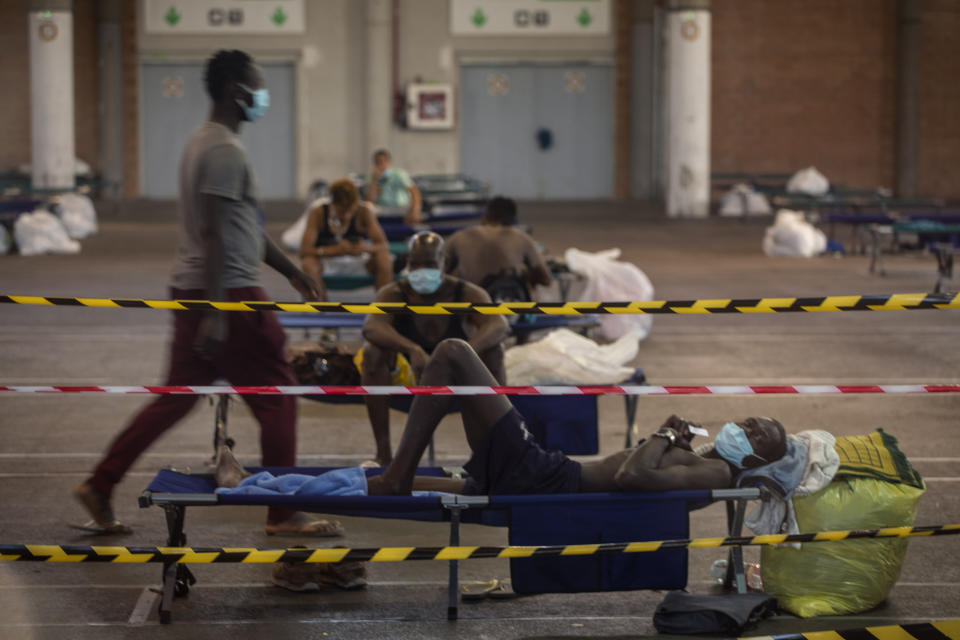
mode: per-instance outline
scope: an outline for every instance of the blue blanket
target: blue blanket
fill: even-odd
[[[337,496],[367,496],[366,470],[360,467],[347,467],[326,472],[319,475],[287,474],[276,476],[269,472],[263,471],[247,477],[235,488],[220,487],[214,491],[219,494],[238,495]],[[416,497],[451,495],[438,492],[415,491],[411,494]]]

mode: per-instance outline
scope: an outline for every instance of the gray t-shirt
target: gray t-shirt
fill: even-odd
[[[223,287],[228,288],[259,286],[260,264],[264,256],[264,240],[261,216],[256,200],[256,189],[253,175],[241,142],[236,134],[221,124],[208,121],[192,133],[181,158],[179,213],[181,222],[180,243],[171,278],[172,286],[182,289],[206,289],[206,251],[205,234],[210,224],[219,224],[223,245]],[[230,212],[220,220],[210,220],[201,206],[203,194],[215,195],[230,201]]]

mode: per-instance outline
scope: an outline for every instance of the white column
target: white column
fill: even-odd
[[[391,72],[393,63],[392,48],[392,0],[366,0],[367,19],[366,26],[367,59],[366,64],[366,125],[365,138],[367,155],[376,149],[389,147],[392,106]]]
[[[666,85],[667,111],[666,116],[667,212],[670,217],[706,217],[709,212],[710,180],[711,52],[711,18],[708,0],[670,0],[666,23]]]
[[[73,35],[72,12],[68,10],[30,10],[28,20],[30,63],[31,95],[32,185],[41,188],[74,188],[75,182],[74,87],[73,64]]]

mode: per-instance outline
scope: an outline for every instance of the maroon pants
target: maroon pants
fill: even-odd
[[[202,358],[193,351],[193,344],[203,311],[175,311],[173,337],[166,385],[210,385],[215,379],[223,378],[233,385],[289,385],[297,384],[284,356],[285,334],[273,312],[228,312],[229,335],[220,355],[210,361]],[[161,395],[140,411],[114,441],[89,480],[92,487],[108,495],[140,455],[159,437],[188,413],[199,399],[197,395]],[[263,466],[294,466],[296,449],[296,398],[292,396],[244,395],[244,399],[259,422],[262,462]],[[263,289],[256,287],[229,289],[226,297],[232,301],[268,299]],[[173,299],[205,299],[205,293],[200,290],[170,289]],[[293,512],[271,508],[267,518],[272,522],[286,519]]]

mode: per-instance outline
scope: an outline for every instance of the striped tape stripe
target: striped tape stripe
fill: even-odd
[[[821,542],[872,538],[910,537],[960,534],[960,524],[856,530],[814,532],[810,533],[632,542],[605,543],[584,545],[502,546],[396,547],[367,548],[293,549],[153,547],[87,546],[8,544],[0,544],[0,561],[82,562],[151,563],[170,561],[181,563],[270,563],[280,561],[315,562],[365,561],[376,562],[396,562],[418,560],[436,560],[498,558],[520,558],[550,556],[573,556],[616,553],[635,553],[674,549],[769,545],[797,542]]]
[[[739,640],[960,640],[960,620],[943,620],[927,623],[920,623],[897,625],[889,625],[839,630],[822,631],[742,638]]]
[[[303,385],[299,386],[110,386],[64,385],[29,386],[25,385],[0,386],[0,392],[69,394],[76,393],[187,395],[359,395],[458,395],[462,396],[485,395],[754,395],[777,394],[811,395],[828,394],[902,394],[925,393],[960,393],[960,384],[925,384],[921,385],[762,385],[684,386],[621,385],[539,386],[322,386]]]
[[[379,302],[370,303],[239,301],[120,299],[0,295],[0,303],[55,306],[78,306],[108,308],[142,308],[176,310],[272,311],[365,314],[385,314],[408,313],[423,315],[478,314],[491,315],[529,314],[540,315],[649,314],[710,314],[914,310],[933,309],[960,309],[960,293],[909,293],[903,294],[735,299],[712,299],[660,301],[584,302],[517,302],[490,304],[477,304],[454,302],[425,305]]]

